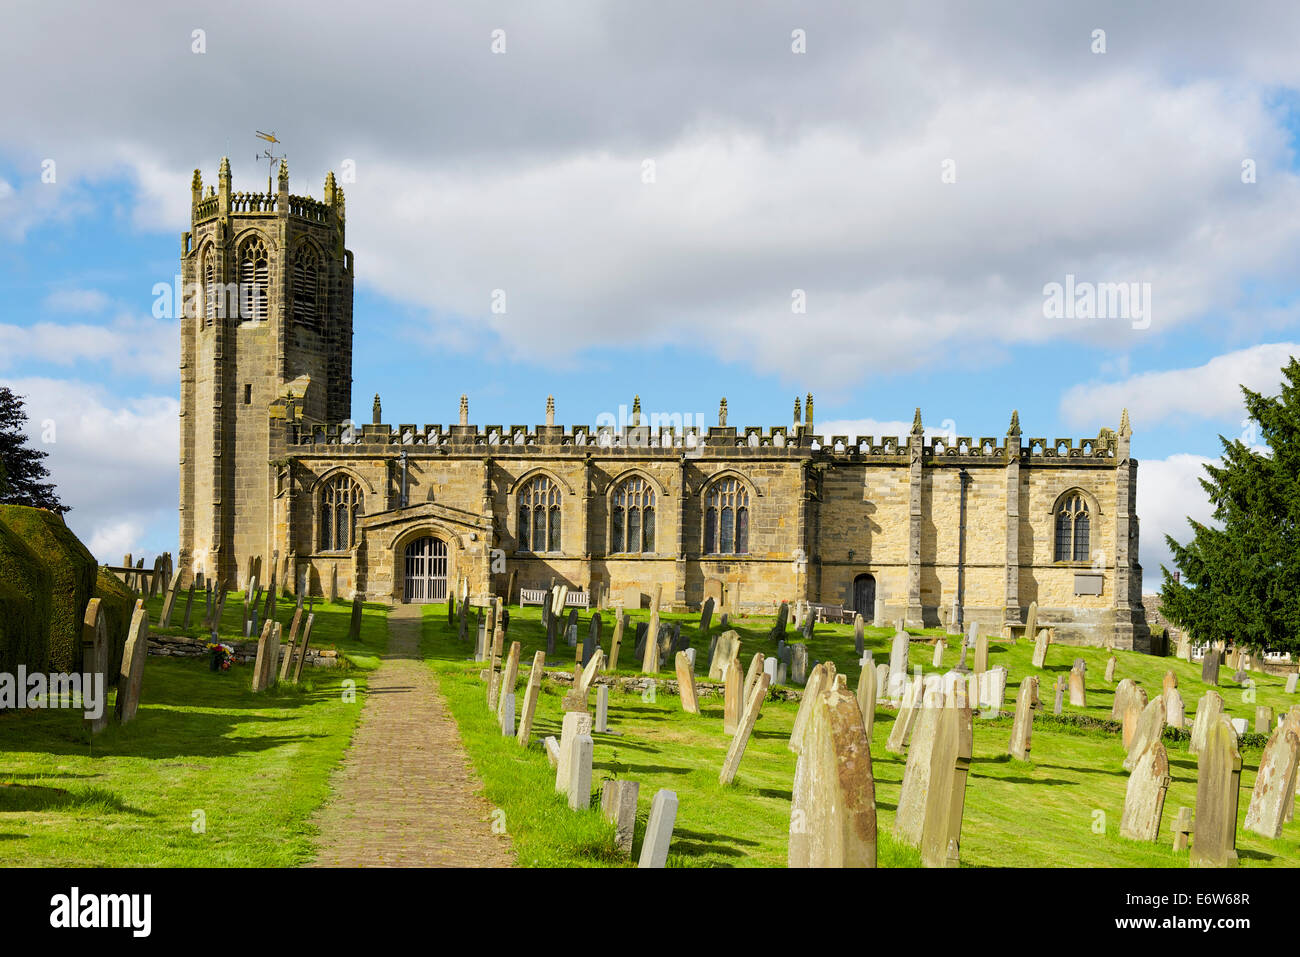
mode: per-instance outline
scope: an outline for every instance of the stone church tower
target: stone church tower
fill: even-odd
[[[289,194],[287,165],[281,161],[276,192],[232,192],[229,159],[222,159],[216,185],[205,194],[198,169],[192,180],[192,226],[182,237],[182,281],[185,298],[181,323],[180,566],[234,583],[239,555],[274,554],[272,501],[278,480],[267,408],[278,399],[291,396],[303,417],[337,423],[350,417],[351,392],[353,259],[344,244],[345,216],[343,191],[328,174],[323,201]]]

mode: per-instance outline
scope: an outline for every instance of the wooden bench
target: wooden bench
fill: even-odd
[[[586,592],[582,592],[570,591],[567,595],[565,601],[565,607],[578,607],[582,609],[590,609],[590,595]]]
[[[547,600],[547,589],[521,589],[519,604],[521,608],[528,605],[532,605],[543,606]]]
[[[815,620],[820,623],[852,623],[854,612],[845,610],[844,605],[830,605],[810,602],[809,607],[812,613],[816,616]]]

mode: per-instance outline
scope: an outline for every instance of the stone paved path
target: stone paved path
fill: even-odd
[[[456,724],[439,690],[435,674],[418,656],[420,605],[396,605],[388,615],[389,649],[378,669],[370,674],[364,708],[353,741],[331,783],[334,794],[315,817],[320,828],[316,866],[512,866],[514,857],[508,837],[491,833],[491,807],[480,793],[481,784],[462,745]]]

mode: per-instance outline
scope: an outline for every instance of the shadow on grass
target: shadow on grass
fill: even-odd
[[[142,817],[153,817],[148,813],[124,804],[113,792],[103,788],[93,787],[71,791],[52,787],[0,783],[0,812],[25,812],[92,808],[96,810],[130,814]]]

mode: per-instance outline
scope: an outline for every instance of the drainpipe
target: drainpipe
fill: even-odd
[[[971,478],[964,468],[959,472],[960,488],[960,497],[957,582],[957,619],[955,626],[957,633],[964,635],[964,561],[967,515],[967,491]]]
[[[400,507],[405,508],[408,504],[408,454],[406,449],[403,449],[400,454],[402,469],[400,500]]]

